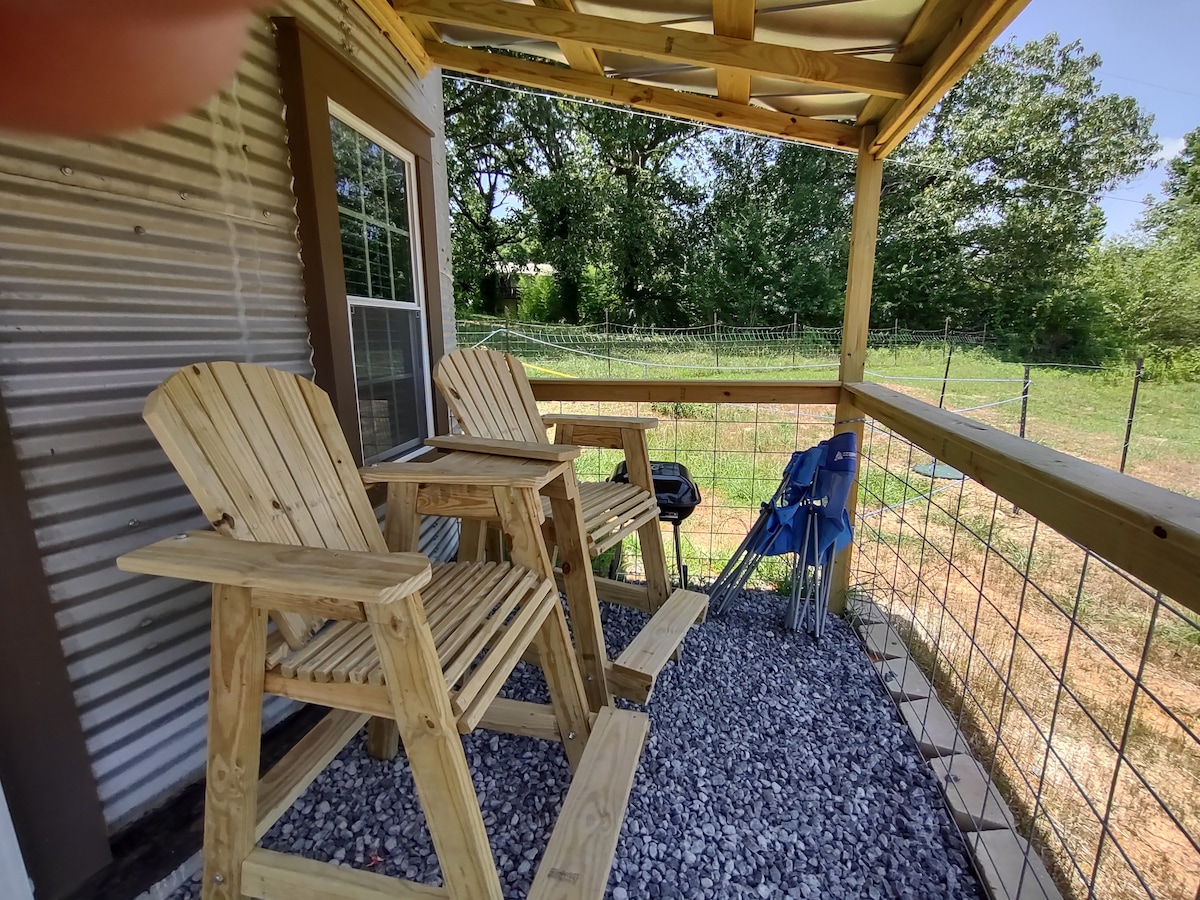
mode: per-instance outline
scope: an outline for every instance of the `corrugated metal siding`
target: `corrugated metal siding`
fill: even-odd
[[[307,374],[311,366],[291,182],[272,34],[262,20],[234,85],[200,112],[153,131],[104,141],[44,140],[0,135],[0,385],[6,400],[71,677],[108,821],[116,829],[197,777],[203,766],[208,630],[208,592],[194,585],[124,575],[112,563],[125,550],[205,523],[139,417],[144,398],[170,371],[197,359],[228,358],[260,362]],[[440,125],[440,86],[435,76],[422,86],[392,64],[387,86],[425,120]],[[349,11],[313,3],[298,4],[297,15],[347,36],[370,23],[337,24]],[[430,520],[423,530],[422,545],[440,556],[452,552],[456,533],[452,520]],[[374,64],[382,38],[368,31],[355,44]],[[284,701],[270,701],[266,718],[275,720],[288,710]]]

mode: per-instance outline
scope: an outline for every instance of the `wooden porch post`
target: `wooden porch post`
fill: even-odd
[[[877,238],[883,162],[872,155],[871,149],[876,133],[875,126],[865,126],[862,131],[857,159],[855,191],[839,373],[841,383],[862,381],[864,373]],[[840,613],[845,611],[853,546],[847,548],[836,558],[830,605],[833,612]],[[862,412],[856,408],[848,394],[843,390],[836,408],[835,434],[852,431],[858,436],[860,448],[863,436]],[[857,503],[857,476],[846,506],[853,524]]]

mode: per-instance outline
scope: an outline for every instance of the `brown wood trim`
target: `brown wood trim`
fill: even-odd
[[[0,604],[4,624],[0,629],[0,750],[0,774],[28,873],[34,882],[37,898],[63,898],[111,861],[107,829],[67,669],[5,405],[0,396],[0,572],[4,572],[5,588]]]
[[[276,40],[299,222],[298,229],[316,382],[330,394],[347,440],[360,465],[361,446],[339,225],[336,201],[334,162],[327,103],[331,99],[410,151],[416,158],[416,187],[422,237],[422,263],[426,305],[426,324],[431,366],[444,354],[443,305],[437,250],[437,197],[432,159],[435,134],[322,39],[293,17],[275,17]],[[434,431],[446,430],[448,422],[442,401],[435,395]]]

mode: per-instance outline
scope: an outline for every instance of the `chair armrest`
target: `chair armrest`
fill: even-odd
[[[570,445],[545,444],[536,442],[483,438],[465,435],[446,435],[428,438],[425,442],[427,446],[450,451],[457,451],[558,462],[575,459],[581,454],[582,448]]]
[[[574,414],[551,414],[542,416],[543,423],[547,426],[560,425],[597,426],[641,430],[654,429],[659,423],[659,419],[652,417],[632,417]]]
[[[570,464],[569,460],[561,461],[505,457],[492,454],[464,453],[451,453],[429,463],[382,463],[360,469],[360,476],[365,484],[408,484],[422,486],[446,485],[473,488],[493,488],[498,487],[539,489],[556,475],[561,468]]]
[[[382,553],[314,548],[239,540],[212,532],[197,531],[171,538],[137,549],[116,559],[121,571],[164,576],[309,597],[325,597],[360,603],[388,603],[414,593],[432,579],[429,558],[415,553]]]

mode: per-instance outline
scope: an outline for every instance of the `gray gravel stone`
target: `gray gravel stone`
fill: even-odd
[[[649,707],[652,730],[634,787],[608,887],[613,900],[667,897],[894,898],[977,900],[983,896],[933,779],[855,637],[840,620],[832,619],[821,641],[778,629],[784,601],[771,593],[747,591],[728,613],[693,629],[684,646],[683,663],[664,669]],[[389,764],[371,760],[356,739],[265,836],[262,846],[438,885],[442,878],[403,753]],[[526,896],[571,778],[561,748],[548,742],[480,731],[463,740],[507,897]],[[645,616],[627,608],[604,607],[605,633],[614,658],[645,623]],[[541,703],[549,700],[539,672],[521,664],[504,695]],[[195,880],[176,892],[176,900],[192,900],[199,892]]]

